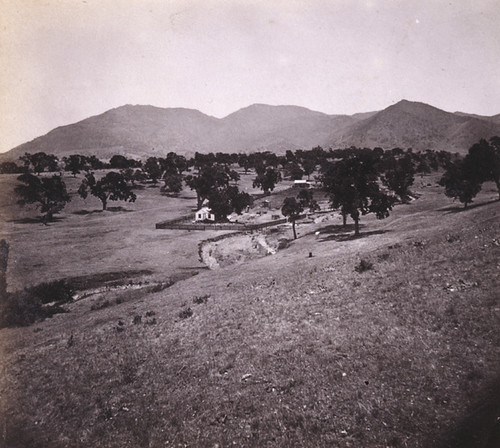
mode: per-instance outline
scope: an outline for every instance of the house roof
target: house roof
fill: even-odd
[[[212,212],[210,208],[205,206],[206,207],[203,207],[196,211],[196,213],[209,213],[211,214]]]

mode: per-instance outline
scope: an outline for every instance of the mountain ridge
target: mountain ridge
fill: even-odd
[[[402,100],[380,111],[367,112],[350,115],[332,115],[299,106],[285,105],[276,106],[258,103],[240,109],[222,118],[213,117],[196,109],[182,108],[161,108],[156,106],[127,104],[87,118],[78,122],[58,127],[44,135],[22,144],[0,155],[2,159],[14,159],[28,152],[32,153],[42,151],[62,157],[77,153],[107,158],[117,153],[136,158],[163,155],[171,151],[190,156],[196,153],[271,151],[283,154],[286,150],[309,149],[318,145],[327,148],[334,148],[354,146],[390,149],[396,147],[424,150],[429,149],[465,153],[471,145],[480,139],[500,135],[500,114],[488,117],[460,112],[450,113],[424,103]]]

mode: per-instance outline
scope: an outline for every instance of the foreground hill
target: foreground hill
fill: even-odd
[[[286,150],[307,149],[319,145],[325,148],[332,148],[355,146],[363,147],[404,148],[442,150],[465,153],[472,144],[480,139],[500,135],[500,123],[498,116],[482,117],[460,113],[449,113],[425,104],[404,100],[379,112],[362,113],[351,115],[330,115],[295,106],[273,106],[256,104],[240,110],[222,119],[208,116],[196,110],[177,108],[164,109],[150,106],[126,105],[70,125],[57,128],[47,134],[15,148],[4,155],[3,159],[15,159],[27,152],[32,153],[42,151],[62,157],[73,153],[94,154],[101,158],[109,158],[116,153],[136,158],[165,154],[171,151],[186,155],[192,155],[196,152],[248,152],[268,150],[283,154]]]
[[[364,216],[361,238],[352,238],[352,227],[344,229],[337,213],[319,215],[316,222],[298,224],[299,238],[277,253],[210,272],[198,262],[197,240],[214,237],[213,232],[155,231],[153,222],[193,205],[195,198],[186,191],[178,199],[161,196],[157,188],[138,190],[138,201],[102,213],[97,202],[75,198],[56,223],[47,226],[11,215],[4,229],[11,247],[10,265],[15,272],[25,265],[24,278],[34,281],[80,276],[98,283],[120,272],[122,284],[81,292],[67,312],[28,327],[0,329],[0,411],[0,446],[13,448],[114,447],[224,447],[491,448],[499,446],[498,432],[500,335],[498,331],[500,312],[498,273],[500,220],[495,186],[487,185],[465,212],[445,196],[435,182],[438,177],[425,176],[413,185],[418,201],[396,207],[386,221]],[[17,210],[7,185],[2,184],[0,205]],[[173,280],[156,289],[144,281],[150,278]],[[290,239],[290,227],[268,230]],[[373,268],[359,273],[360,259]],[[78,187],[78,179],[73,180],[71,191]]]

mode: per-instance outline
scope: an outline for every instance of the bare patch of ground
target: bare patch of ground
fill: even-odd
[[[287,239],[283,237],[283,228],[273,232],[266,231],[262,231],[243,234],[229,235],[225,238],[216,241],[210,240],[201,243],[200,248],[200,257],[205,264],[211,269],[215,269],[228,266],[234,264],[240,264],[254,259],[276,254],[280,247],[284,246]]]

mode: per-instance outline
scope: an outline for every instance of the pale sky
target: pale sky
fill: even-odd
[[[219,118],[254,103],[296,105],[331,114],[348,114],[383,109],[402,99],[424,102],[445,110],[491,115],[500,113],[500,2],[495,0],[110,0],[0,0],[0,153],[43,134],[58,126],[69,124],[125,104],[148,104],[160,107],[183,107],[196,109]]]

